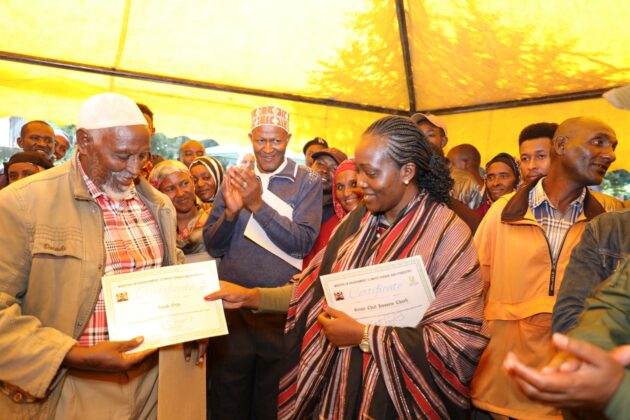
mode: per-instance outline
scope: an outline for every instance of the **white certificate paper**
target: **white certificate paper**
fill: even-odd
[[[171,266],[125,274],[102,277],[102,282],[110,340],[115,341],[131,339],[138,336],[144,336],[144,343],[130,352],[135,352],[215,336],[224,335],[228,333],[224,312],[221,301],[206,302],[202,297],[220,288],[215,261],[206,261],[197,263]]]
[[[245,230],[244,235],[251,240],[268,251],[282,259],[301,271],[303,265],[302,260],[291,256],[279,248],[268,236],[260,224],[251,216]],[[280,215],[293,220],[293,210],[291,206],[269,190],[265,190],[262,194],[263,201],[276,210]]]
[[[321,281],[327,302],[330,307],[344,312],[360,322],[367,324],[383,325],[401,327],[415,327],[421,320],[426,311],[435,298],[431,283],[421,258],[417,256],[400,260],[321,276]]]

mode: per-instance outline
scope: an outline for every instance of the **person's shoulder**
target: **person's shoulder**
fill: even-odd
[[[474,184],[477,188],[481,188],[477,183],[475,179],[472,174],[467,171],[460,169],[452,165],[450,169],[450,174],[455,183],[464,184],[470,184],[468,183]]]
[[[289,164],[293,165],[295,176],[296,181],[303,182],[309,186],[318,185],[321,181],[321,177],[314,171],[304,165],[298,164],[294,161],[288,158]]]
[[[492,203],[489,209],[484,218],[489,217],[491,218],[498,217],[500,218],[503,211],[515,194],[515,192],[511,192],[500,197]]]
[[[597,216],[591,220],[590,224],[595,225],[619,225],[626,228],[630,229],[630,209],[623,208],[619,210],[605,212]]]
[[[624,203],[614,197],[610,196],[610,195],[593,190],[589,189],[589,193],[602,205],[607,212],[609,212],[624,209]]]
[[[498,234],[500,228],[504,232],[506,232],[502,229],[511,229],[511,225],[507,223],[503,223],[502,220],[503,212],[510,200],[514,196],[514,192],[513,192],[500,197],[495,201],[492,204],[482,219],[475,233],[476,240],[487,238],[491,232],[494,234]]]
[[[448,206],[442,206],[446,207],[456,215],[458,219],[464,222],[472,233],[475,233],[481,221],[481,218],[476,211],[470,209],[466,204],[459,200],[455,198],[451,198],[450,202]]]
[[[450,170],[450,174],[455,183],[464,184],[462,183],[472,182],[473,180],[472,176],[469,173],[454,166],[451,166]]]

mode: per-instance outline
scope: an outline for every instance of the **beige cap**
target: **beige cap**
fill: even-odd
[[[422,113],[416,113],[411,116],[412,121],[417,124],[421,121],[426,120],[433,125],[440,128],[444,131],[444,135],[448,138],[448,134],[446,124],[438,117],[434,115],[427,113],[426,114]]]
[[[606,100],[616,107],[621,109],[630,110],[630,84],[622,87],[612,89],[604,93],[603,96]]]
[[[135,102],[126,96],[119,94],[110,92],[96,95],[89,98],[81,105],[77,128],[90,129],[98,129],[123,126],[142,125],[147,126],[147,122]]]

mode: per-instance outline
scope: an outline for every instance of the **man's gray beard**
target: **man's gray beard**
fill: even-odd
[[[124,191],[117,190],[106,183],[101,187],[104,193],[114,201],[119,202],[129,195],[131,189],[134,184],[130,184]]]

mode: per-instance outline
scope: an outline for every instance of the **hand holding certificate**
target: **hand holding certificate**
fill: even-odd
[[[321,276],[321,283],[329,306],[344,312],[361,323],[402,327],[415,327],[421,320],[425,312],[435,298],[431,283],[421,258],[418,256],[404,259],[367,267]]]
[[[172,266],[126,274],[102,277],[102,283],[110,337],[111,341],[126,340],[139,336],[144,336],[144,343],[131,351],[134,352],[215,336],[227,334],[227,327],[221,301],[207,302],[202,297],[220,288],[214,260],[198,263]]]

